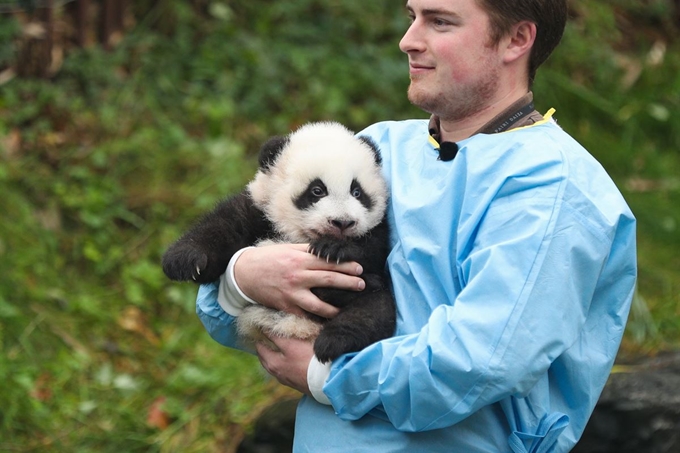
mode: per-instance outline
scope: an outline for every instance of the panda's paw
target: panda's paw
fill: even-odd
[[[338,342],[336,338],[334,338],[330,335],[324,335],[323,330],[314,343],[314,352],[317,359],[322,363],[327,363],[337,358],[343,354],[349,352],[347,349],[347,345],[342,342]]]
[[[205,272],[208,262],[208,258],[207,254],[193,247],[177,244],[177,246],[170,248],[163,257],[163,269],[165,273],[171,280],[180,281],[195,281],[198,283],[205,283],[213,280]]]
[[[316,255],[316,256],[329,262],[334,262],[338,263],[352,260],[353,258],[346,242],[328,237],[322,237],[310,243],[308,250],[309,253]]]

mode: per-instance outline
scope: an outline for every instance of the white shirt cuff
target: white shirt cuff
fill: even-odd
[[[220,275],[219,287],[217,300],[222,309],[231,316],[239,316],[245,307],[251,304],[256,304],[258,303],[246,295],[242,291],[237,285],[234,274],[234,267],[236,262],[243,252],[251,247],[247,247],[240,250],[233,255],[224,274]]]
[[[331,403],[327,396],[323,392],[323,387],[330,374],[331,368],[331,362],[324,364],[318,361],[317,356],[313,356],[310,362],[307,372],[307,376],[308,386],[312,395],[317,402],[326,405],[331,405]]]

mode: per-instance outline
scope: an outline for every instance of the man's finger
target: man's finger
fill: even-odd
[[[311,255],[312,261],[310,265],[310,269],[317,270],[334,271],[332,272],[344,274],[350,276],[360,276],[363,272],[362,266],[356,262],[348,262],[338,263]]]
[[[298,300],[298,306],[305,311],[324,318],[334,318],[339,312],[338,308],[323,301],[310,292],[306,294]]]
[[[363,270],[362,266],[358,262],[351,261],[340,263],[322,258],[308,252],[309,244],[292,244],[292,248],[301,251],[303,251],[307,254],[311,264],[309,268],[315,270],[328,270],[349,275],[357,276],[362,274]]]
[[[304,275],[306,285],[310,287],[323,288],[334,288],[352,291],[362,291],[365,287],[365,283],[363,279],[357,276],[346,275],[346,274],[333,271],[314,270],[306,272]]]

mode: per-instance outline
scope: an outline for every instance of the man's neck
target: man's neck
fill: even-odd
[[[481,109],[477,112],[461,120],[452,120],[440,119],[439,127],[440,135],[440,141],[456,142],[467,138],[480,131],[485,125],[506,113],[506,111],[512,107],[525,97],[529,93],[525,90],[520,91],[515,91],[506,95],[502,98]]]
[[[529,92],[521,97],[507,108],[469,135],[470,136],[480,133],[489,134],[493,134],[506,131],[525,126],[529,126],[543,120],[543,115],[535,110],[533,100],[533,93]],[[445,143],[456,143],[454,141],[442,139],[440,124],[440,120],[436,115],[432,115],[430,119],[428,127],[430,135],[441,145],[443,149]],[[448,149],[452,149],[449,145]]]

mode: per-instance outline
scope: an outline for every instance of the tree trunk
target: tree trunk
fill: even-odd
[[[17,74],[21,77],[28,77],[45,78],[50,76],[50,69],[52,61],[53,35],[54,28],[53,23],[54,19],[53,14],[53,0],[46,0],[44,7],[36,9],[32,15],[31,19],[24,27],[24,32],[21,41],[19,45],[17,67]]]

